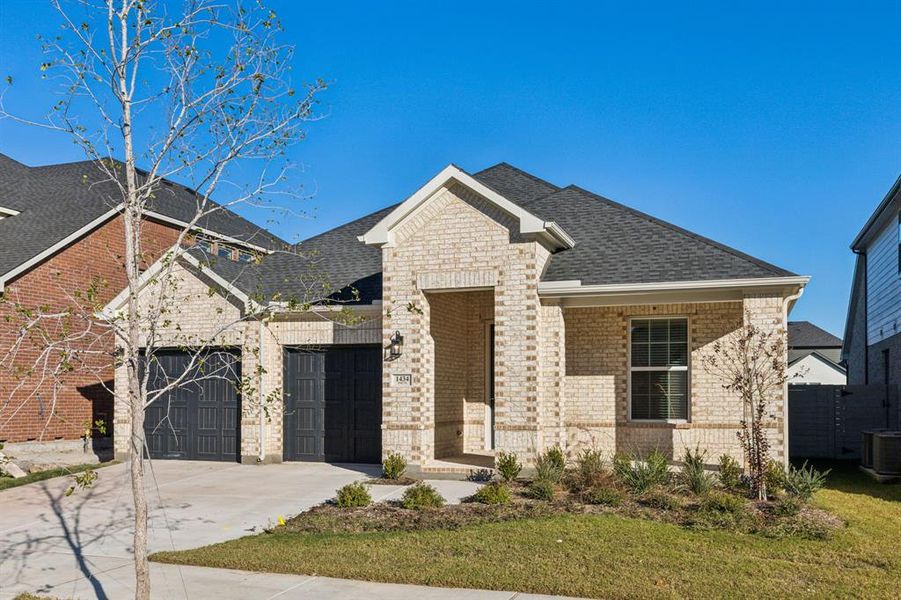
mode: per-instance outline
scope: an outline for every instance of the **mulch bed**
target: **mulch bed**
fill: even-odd
[[[579,496],[560,488],[552,502],[527,498],[527,485],[521,481],[510,484],[514,499],[508,504],[488,505],[470,501],[437,509],[415,510],[404,509],[398,502],[381,502],[362,508],[340,508],[332,504],[323,504],[289,519],[285,525],[278,528],[280,532],[324,534],[347,534],[454,529],[496,522],[547,517],[566,514],[608,514],[664,522],[693,529],[719,529],[758,534],[770,537],[801,537],[811,539],[826,539],[836,529],[845,525],[842,521],[828,512],[806,505],[795,515],[779,515],[778,502],[759,502],[747,500],[743,510],[736,513],[721,513],[704,509],[702,498],[660,489],[640,497],[626,495],[619,506],[598,505],[582,502]]]

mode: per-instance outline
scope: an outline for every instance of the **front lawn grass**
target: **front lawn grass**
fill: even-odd
[[[85,464],[49,469],[28,474],[24,477],[18,479],[6,476],[0,476],[0,491],[25,485],[53,478],[70,475],[86,471],[90,469],[97,469],[119,463],[116,461],[109,461],[109,462],[97,464]]]
[[[285,573],[309,574],[365,580],[610,598],[636,598],[668,596],[711,597],[790,597],[895,597],[901,585],[901,486],[878,485],[850,467],[839,467],[831,473],[827,487],[815,496],[814,504],[842,518],[848,524],[826,541],[791,538],[775,539],[726,531],[694,531],[671,524],[611,515],[564,515],[487,524],[454,530],[343,534],[317,534],[276,531],[192,550],[154,554],[153,561]]]

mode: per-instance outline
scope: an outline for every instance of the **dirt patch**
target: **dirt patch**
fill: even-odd
[[[409,477],[402,477],[397,479],[379,478],[367,479],[364,483],[368,484],[379,485],[410,486],[414,484],[419,480]]]

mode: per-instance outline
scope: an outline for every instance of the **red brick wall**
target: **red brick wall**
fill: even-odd
[[[108,365],[113,347],[112,335],[100,336],[88,335],[81,347],[91,345],[92,350],[99,348],[108,351],[109,355],[94,361],[95,370],[78,369],[66,376],[63,387],[57,392],[54,406],[52,386],[39,380],[40,372],[24,377],[24,386],[18,391],[13,391],[23,375],[4,369],[0,373],[0,441],[15,442],[34,440],[77,439],[82,435],[84,423],[105,415],[106,427],[111,428],[113,412],[111,395],[100,385],[101,378],[111,386],[114,372]],[[124,225],[121,217],[116,217],[6,285],[4,297],[20,306],[60,308],[72,305],[71,293],[86,290],[95,276],[106,282],[100,292],[100,301],[105,304],[126,286],[124,267]],[[142,231],[143,247],[148,265],[177,240],[178,230],[155,222],[145,222]],[[0,357],[11,347],[21,321],[8,303],[0,303]],[[40,350],[32,345],[16,361],[20,368],[30,368]],[[73,323],[74,328],[84,328],[84,320],[79,324],[76,319]]]

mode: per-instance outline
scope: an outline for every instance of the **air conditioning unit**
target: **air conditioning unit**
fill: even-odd
[[[878,433],[891,431],[887,429],[873,429],[873,430],[862,431],[861,460],[861,465],[866,468],[871,469],[873,468],[874,457],[873,452],[873,436]]]
[[[901,475],[901,431],[880,431],[872,433],[872,468],[878,475]]]

